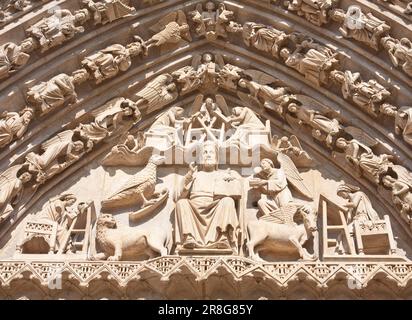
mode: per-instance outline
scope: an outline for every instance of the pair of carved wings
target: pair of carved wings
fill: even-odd
[[[215,97],[216,103],[220,109],[223,113],[224,116],[229,116],[230,114],[228,106],[223,96],[221,95],[216,95]],[[193,104],[192,110],[192,114],[195,114],[196,112],[200,111],[200,109],[204,100],[204,95],[201,95],[201,94],[197,96],[196,97]]]
[[[153,26],[149,29],[155,33],[157,33],[165,29],[166,26],[171,22],[175,22],[180,26],[189,24],[187,22],[187,21],[185,13],[181,10],[177,10],[179,11],[169,13],[169,14],[164,17]],[[188,42],[192,42],[192,38],[189,30],[181,34],[182,38]]]
[[[313,200],[313,196],[312,193],[306,185],[298,170],[293,162],[290,157],[282,153],[277,153],[277,159],[285,173],[288,183],[290,183],[293,188],[306,198]]]

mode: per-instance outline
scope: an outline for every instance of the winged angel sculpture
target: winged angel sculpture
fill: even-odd
[[[253,259],[261,260],[258,253],[264,250],[278,250],[286,245],[286,250],[290,251],[297,250],[300,258],[304,259],[313,260],[317,258],[315,254],[309,254],[303,246],[310,237],[314,236],[317,242],[317,231],[316,214],[311,206],[300,200],[296,200],[292,195],[289,185],[291,185],[300,195],[309,200],[313,200],[313,197],[309,189],[304,182],[292,160],[286,155],[282,153],[278,153],[276,158],[280,168],[276,168],[273,161],[269,159],[263,159],[259,167],[255,168],[255,177],[251,178],[249,182],[250,186],[262,194],[261,198],[258,202],[258,206],[260,214],[258,220],[249,222],[247,227],[249,236],[247,244],[249,254]],[[294,221],[297,214],[302,217],[303,223],[297,225]]]
[[[349,141],[342,137],[336,140],[336,147],[344,152],[346,161],[356,170],[355,172],[360,176],[364,176],[379,185],[380,177],[387,172],[390,166],[394,164],[390,161],[393,157],[392,155],[384,154],[376,155],[371,148],[377,146],[378,142],[360,129],[352,127],[346,127],[345,132],[351,135],[353,139]]]
[[[135,102],[121,97],[112,99],[102,106],[93,111],[94,121],[87,124],[81,124],[78,130],[81,136],[86,138],[95,143],[97,143],[108,137],[114,137],[130,129],[130,127],[141,119],[141,114]]]
[[[29,171],[37,174],[37,182],[41,183],[62,171],[76,161],[85,153],[91,150],[92,146],[88,140],[83,140],[72,130],[69,130],[56,134],[56,136],[48,140],[41,145],[41,150],[39,154],[32,152],[26,155],[26,161],[29,165]]]
[[[156,77],[156,78],[151,81],[138,92],[135,95],[136,106],[141,110],[145,110],[146,108],[146,113],[150,113],[163,107],[177,99],[178,95],[176,84],[174,83],[172,75],[166,73]]]
[[[296,99],[290,92],[288,88],[280,86],[274,88],[269,84],[277,85],[281,84],[279,80],[267,74],[257,70],[246,70],[241,74],[242,78],[238,81],[238,85],[241,89],[245,89],[248,93],[239,90],[238,95],[242,100],[249,104],[256,105],[260,107],[264,107],[266,109],[271,110],[282,116],[287,105]]]
[[[186,15],[182,10],[178,10],[167,15],[163,18],[155,25],[150,28],[155,33],[146,43],[147,49],[153,46],[160,47],[162,52],[170,50],[174,48],[183,46],[192,40],[187,22]]]

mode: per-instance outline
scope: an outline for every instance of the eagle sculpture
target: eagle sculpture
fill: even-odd
[[[142,208],[146,207],[157,200],[147,200],[152,198],[155,192],[155,188],[157,179],[157,166],[164,163],[165,157],[156,154],[151,156],[145,168],[136,174],[123,185],[120,189],[107,199],[101,202],[102,209],[109,209],[128,206],[138,203],[142,203]]]

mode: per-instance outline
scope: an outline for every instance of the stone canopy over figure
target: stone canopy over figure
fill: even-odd
[[[218,152],[217,145],[208,141],[203,145],[201,166],[200,170],[192,162],[189,172],[185,175],[178,198],[176,205],[175,216],[175,242],[177,246],[177,251],[184,249],[216,249],[229,250],[234,253],[238,253],[238,235],[240,223],[235,204],[235,198],[241,197],[241,183],[238,176],[234,171],[228,170],[225,172],[218,169]]]
[[[29,36],[32,36],[39,41],[41,52],[44,52],[63,43],[68,40],[74,37],[76,34],[84,32],[84,28],[80,26],[90,19],[89,11],[86,9],[81,9],[73,13],[69,10],[63,9],[59,9],[54,11],[51,16],[44,18],[27,29],[26,32]]]

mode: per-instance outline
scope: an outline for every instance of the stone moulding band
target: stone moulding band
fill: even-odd
[[[255,277],[275,281],[279,287],[287,287],[290,282],[305,278],[316,282],[317,286],[328,287],[329,282],[338,278],[355,281],[359,287],[366,287],[369,281],[381,275],[386,279],[395,283],[399,287],[406,287],[412,278],[412,263],[392,262],[386,263],[356,262],[342,262],[338,263],[320,262],[295,262],[259,263],[244,257],[228,256],[193,257],[171,256],[166,256],[140,262],[140,261],[109,262],[105,261],[97,262],[53,261],[45,262],[9,260],[0,262],[0,283],[2,287],[12,287],[13,280],[24,278],[23,273],[29,273],[31,280],[37,279],[44,286],[48,286],[57,275],[78,281],[80,286],[87,287],[91,281],[102,279],[102,274],[106,273],[109,280],[114,280],[120,286],[126,286],[133,280],[139,280],[145,272],[155,276],[166,282],[171,276],[182,272],[192,274],[198,281],[205,280],[213,274],[221,272],[232,275],[234,280],[241,281],[249,277]]]

